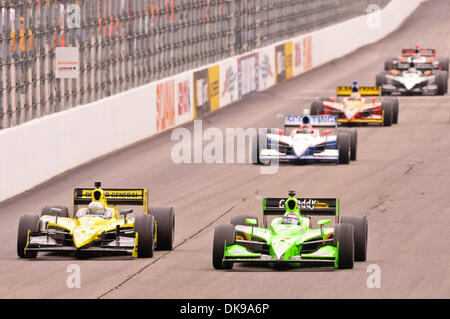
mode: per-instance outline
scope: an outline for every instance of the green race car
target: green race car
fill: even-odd
[[[217,225],[215,229],[213,247],[213,265],[215,269],[231,269],[234,263],[255,263],[264,264],[278,268],[285,266],[297,267],[304,266],[327,266],[339,269],[352,269],[355,261],[365,261],[367,256],[368,224],[367,217],[339,217],[339,198],[295,198],[295,191],[289,191],[289,198],[263,198],[263,226],[259,227],[257,218],[253,216],[233,216],[230,224]],[[313,227],[311,216],[335,216],[335,224],[333,228],[331,219],[322,219],[317,222],[317,227]],[[266,221],[269,215],[282,216],[273,219],[269,228]]]

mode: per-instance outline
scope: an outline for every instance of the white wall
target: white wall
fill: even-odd
[[[225,106],[239,99],[240,85],[245,88],[245,81],[257,81],[259,91],[264,90],[276,84],[276,47],[292,41],[292,60],[302,62],[292,67],[292,76],[296,75],[349,53],[363,46],[377,41],[396,29],[423,0],[393,0],[380,14],[381,29],[367,26],[368,16],[363,16],[320,30],[256,50],[241,56],[232,57],[220,62],[165,79],[89,104],[31,121],[17,127],[0,130],[0,201],[4,200],[27,190],[65,171],[108,153],[149,137],[171,127],[191,121],[194,117],[194,72],[219,65],[219,107]],[[247,77],[243,70],[249,61],[258,64],[257,74],[252,69],[252,77]],[[304,64],[308,51],[311,56],[311,65]],[[210,88],[216,79],[210,79]],[[295,52],[296,44],[300,50]],[[227,81],[227,69],[230,73]],[[244,59],[250,55],[250,59]]]

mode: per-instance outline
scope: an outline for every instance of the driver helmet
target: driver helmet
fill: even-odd
[[[104,204],[100,202],[91,202],[88,206],[88,210],[89,214],[93,215],[97,215],[102,216],[105,214],[106,210]]]
[[[299,223],[299,218],[297,214],[292,212],[287,212],[283,217],[283,219],[282,223],[285,224],[294,225],[298,225]]]
[[[310,134],[314,132],[314,130],[312,126],[313,125],[307,124],[302,124],[301,126],[300,124],[299,133],[308,134]]]
[[[350,96],[350,99],[354,101],[357,101],[361,99],[361,96],[359,92],[352,92]]]
[[[412,62],[411,61],[408,71],[410,73],[416,73],[416,71],[415,64]]]

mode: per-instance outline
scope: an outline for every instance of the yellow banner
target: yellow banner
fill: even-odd
[[[220,107],[220,83],[219,79],[220,79],[219,65],[217,65],[209,68],[208,69],[209,91],[209,93],[210,111],[214,111]]]
[[[286,75],[286,79],[292,78],[293,76],[293,42],[291,41],[286,43],[285,44],[284,48],[285,52],[285,61]]]

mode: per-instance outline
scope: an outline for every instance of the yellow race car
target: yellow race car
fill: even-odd
[[[398,118],[399,108],[398,99],[394,97],[386,98],[381,98],[381,92],[379,87],[369,87],[365,86],[359,87],[355,80],[352,86],[341,86],[337,88],[337,97],[322,98],[312,102],[310,110],[310,115],[333,115],[337,117],[339,124],[378,124],[382,126],[390,126],[398,123]]]
[[[73,253],[77,256],[83,256],[87,253],[116,254],[130,254],[134,257],[141,258],[152,257],[154,250],[172,250],[174,242],[175,216],[173,207],[148,207],[148,189],[103,189],[100,182],[95,182],[95,188],[75,188],[73,196],[74,204],[73,217],[70,217],[68,208],[63,206],[47,206],[43,208],[40,215],[25,215],[20,218],[18,230],[17,247],[18,256],[22,258],[36,258],[39,252],[64,252]],[[116,206],[142,206],[143,214],[135,217],[127,216],[134,211],[130,208],[120,209]]]

